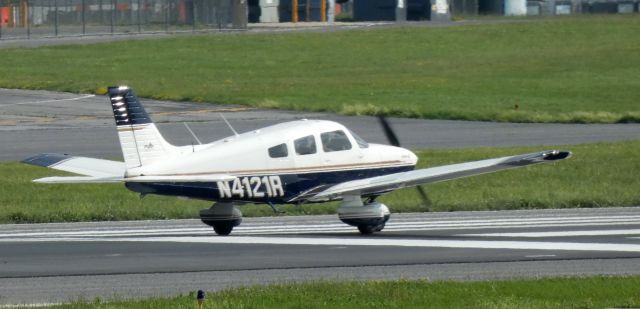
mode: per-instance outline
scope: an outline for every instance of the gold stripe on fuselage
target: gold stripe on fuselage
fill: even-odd
[[[413,166],[410,164],[398,164],[404,161],[394,160],[396,161],[385,161],[360,164],[346,164],[326,166],[316,166],[300,168],[267,169],[255,170],[222,171],[214,171],[195,173],[162,174],[145,174],[145,176],[193,176],[217,174],[224,174],[236,176],[257,175],[272,174],[276,175],[281,174],[290,174],[301,173],[322,172],[341,171],[350,170],[358,170],[368,168],[402,167]]]

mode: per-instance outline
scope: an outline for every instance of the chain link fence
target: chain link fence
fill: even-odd
[[[25,38],[36,38],[62,36],[113,34],[133,33],[166,32],[237,29],[246,29],[246,0],[240,0],[0,0],[0,39]]]

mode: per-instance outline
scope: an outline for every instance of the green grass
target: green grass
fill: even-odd
[[[351,308],[486,308],[629,308],[640,306],[640,276],[631,277],[606,277],[562,278],[483,282],[447,282],[403,281],[332,283],[317,283],[278,285],[232,289],[213,293],[206,293],[205,308]],[[157,298],[139,301],[127,301],[76,303],[51,307],[59,308],[197,308],[196,297],[192,294],[173,298]]]
[[[0,87],[90,92],[107,85],[128,84],[144,97],[224,103],[297,110],[332,111],[348,114],[379,114],[412,117],[525,122],[640,122],[640,56],[640,17],[630,16],[581,16],[450,27],[406,27],[349,31],[246,35],[210,35],[25,49],[0,49]]]
[[[628,206],[640,205],[640,179],[637,174],[640,169],[640,160],[634,160],[640,152],[640,141],[564,146],[556,147],[573,151],[574,156],[570,159],[555,163],[533,166],[424,186],[432,202],[425,206],[414,189],[404,189],[379,198],[395,212],[478,210],[587,207]],[[177,218],[197,218],[198,210],[211,206],[207,202],[166,197],[148,196],[142,199],[119,184],[36,184],[29,181],[35,178],[61,174],[53,170],[16,163],[0,163],[0,219],[0,223],[154,219]],[[419,167],[434,166],[544,150],[553,147],[512,147],[508,148],[482,148],[447,150],[431,150],[419,151]],[[335,213],[338,203],[304,205],[300,208],[291,205],[282,207],[289,214],[320,214]],[[247,205],[240,208],[246,216],[264,216],[273,215],[271,209],[264,205]]]

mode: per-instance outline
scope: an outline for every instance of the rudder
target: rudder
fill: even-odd
[[[108,94],[113,111],[119,138],[126,167],[128,169],[136,168],[152,162],[171,153],[175,147],[167,142],[162,136],[131,88],[124,86],[113,86],[108,88]]]

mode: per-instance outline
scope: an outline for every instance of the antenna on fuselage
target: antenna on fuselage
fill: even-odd
[[[183,123],[186,128],[190,133],[199,145],[202,145],[201,141],[199,140],[195,134],[191,129],[185,121],[184,123]]]
[[[218,113],[220,116],[228,126],[234,134],[235,136],[239,136],[239,134],[237,132],[231,125],[227,120],[222,113]]]

